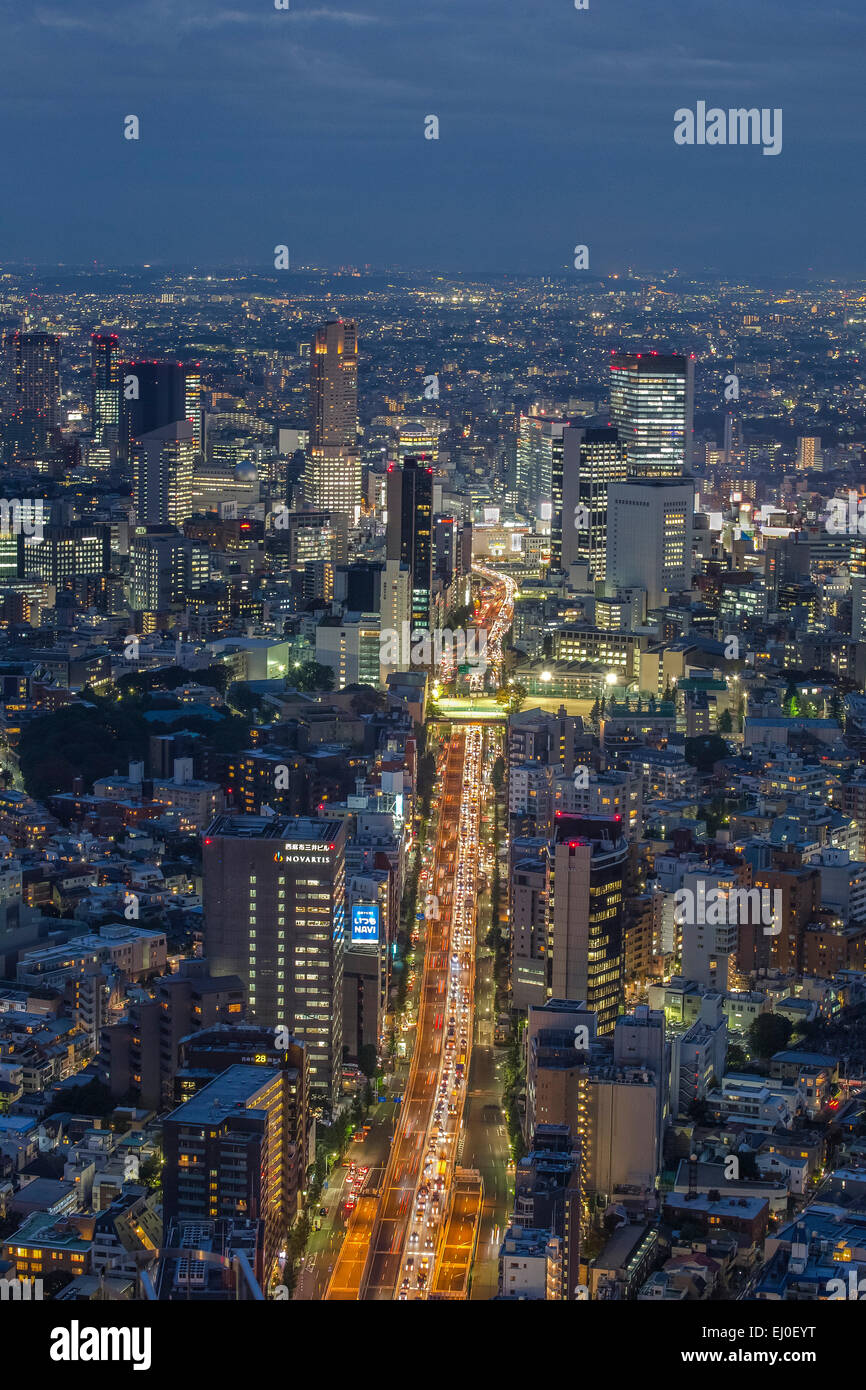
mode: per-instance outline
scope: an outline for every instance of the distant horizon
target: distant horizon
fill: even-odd
[[[277,286],[282,279],[317,275],[360,279],[386,275],[468,279],[506,279],[525,282],[534,280],[556,282],[579,290],[586,287],[605,288],[612,281],[619,281],[621,286],[633,282],[683,282],[712,285],[781,286],[795,283],[814,284],[866,285],[866,265],[860,274],[820,272],[809,268],[798,271],[744,275],[732,275],[713,270],[691,271],[685,268],[657,269],[632,266],[607,271],[577,272],[561,267],[552,270],[466,269],[404,264],[299,264],[279,272],[266,263],[250,263],[229,260],[215,262],[155,261],[150,262],[76,261],[37,262],[0,260],[0,274],[43,275],[65,272],[80,275],[122,274],[127,275],[188,275],[215,276],[240,274],[273,280]]]

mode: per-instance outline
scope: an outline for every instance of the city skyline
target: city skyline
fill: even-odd
[[[46,1304],[51,1360],[118,1362],[162,1374],[170,1359],[207,1376],[228,1342],[284,1363],[286,1315],[244,1303],[511,1303],[576,1302],[611,1375],[721,1362],[832,1367],[851,1324],[823,1305],[866,1297],[866,288],[861,9],[848,0],[823,13],[800,0],[701,6],[667,0],[258,0],[41,0],[28,11],[0,0],[7,78],[0,93],[8,198],[0,215],[0,1303]],[[20,1323],[5,1353],[40,1352],[40,1326]],[[567,1336],[548,1323],[537,1348],[548,1365]]]

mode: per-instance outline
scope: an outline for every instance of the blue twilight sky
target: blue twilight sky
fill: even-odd
[[[576,242],[590,246],[591,270],[646,269],[717,270],[726,275],[866,274],[866,2],[857,0],[592,0],[583,12],[570,0],[294,0],[289,11],[276,11],[273,0],[0,0],[1,261],[273,265],[273,246],[287,243],[293,264],[434,267],[441,270],[558,273],[571,266]],[[759,147],[681,148],[673,140],[674,110],[701,101],[720,106],[783,108],[783,150],[767,158]],[[123,140],[123,117],[140,117],[140,142]],[[424,140],[424,117],[439,116],[440,140]]]

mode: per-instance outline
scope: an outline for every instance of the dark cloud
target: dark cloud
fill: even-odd
[[[866,19],[862,0],[822,8],[805,0],[591,0],[588,12],[564,0],[293,0],[290,11],[275,11],[272,0],[62,0],[29,5],[0,0],[5,62],[0,101],[4,195],[0,221],[0,259],[81,260],[267,261],[269,246],[285,241],[297,262],[433,264],[445,268],[555,270],[569,263],[569,246],[587,241],[599,270],[621,264],[715,266],[737,273],[813,267],[843,274],[862,270],[864,100],[862,72]],[[682,149],[673,144],[673,111],[702,99],[712,104],[782,107],[785,148],[776,160],[750,148]],[[123,116],[141,116],[141,142],[122,141]],[[424,116],[440,116],[440,141],[423,140]]]

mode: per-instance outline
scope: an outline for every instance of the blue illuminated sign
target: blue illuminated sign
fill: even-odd
[[[379,932],[380,910],[378,905],[352,905],[351,936],[352,943],[373,942],[379,942]]]

